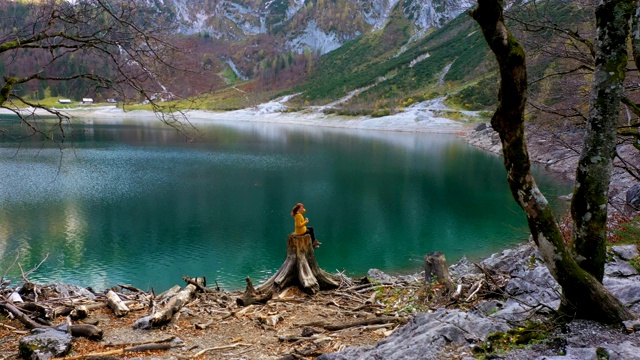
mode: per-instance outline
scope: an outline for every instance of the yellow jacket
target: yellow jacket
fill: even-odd
[[[294,216],[295,231],[293,232],[297,235],[301,235],[305,233],[306,233],[307,229],[305,225],[307,223],[304,218],[302,214],[298,213]]]

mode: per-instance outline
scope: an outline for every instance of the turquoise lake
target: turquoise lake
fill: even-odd
[[[471,147],[453,135],[356,130],[248,122],[219,121],[197,125],[199,134],[192,140],[157,121],[85,121],[68,129],[63,151],[55,143],[18,135],[24,130],[12,119],[4,119],[0,126],[10,131],[0,134],[0,273],[15,281],[19,280],[18,261],[25,272],[45,260],[29,278],[40,283],[68,282],[101,290],[121,283],[159,292],[182,282],[181,276],[206,276],[209,284],[232,290],[243,288],[246,275],[258,283],[276,272],[286,256],[286,238],[294,228],[290,210],[295,203],[303,201],[308,211],[306,215],[323,245],[315,253],[321,267],[328,272],[342,271],[351,276],[365,275],[368,269],[377,268],[390,273],[414,273],[422,270],[424,254],[442,250],[451,264],[465,255],[473,261],[526,240],[528,234],[524,215],[509,194],[501,157]],[[557,209],[567,206],[556,199],[571,192],[570,185],[536,167],[537,181],[548,198]]]

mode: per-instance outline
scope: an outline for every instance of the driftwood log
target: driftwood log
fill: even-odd
[[[272,295],[290,286],[297,286],[306,293],[314,294],[321,290],[325,290],[334,289],[340,286],[341,280],[339,276],[331,274],[321,269],[318,264],[315,255],[310,235],[301,235],[289,234],[287,241],[287,257],[277,273],[257,288],[254,287],[250,279],[246,277],[247,285],[246,290],[242,297],[236,299],[236,303],[240,306],[247,306],[256,303],[264,303],[273,297]]]
[[[106,295],[107,299],[107,303],[117,317],[121,317],[126,315],[129,313],[129,309],[122,299],[113,291],[109,290]]]
[[[133,326],[136,329],[149,329],[161,326],[170,322],[176,313],[194,297],[197,289],[196,285],[190,283],[183,289],[173,295],[167,302],[165,306],[155,311],[150,315],[137,320]]]
[[[170,299],[165,307],[151,315],[151,319],[150,322],[152,326],[159,326],[169,322],[172,318],[194,295],[197,289],[195,285],[189,284],[182,290]]]

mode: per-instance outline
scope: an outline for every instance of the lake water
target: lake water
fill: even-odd
[[[102,289],[121,283],[158,291],[183,283],[181,276],[203,276],[227,290],[243,288],[246,275],[258,283],[276,272],[285,258],[287,235],[294,229],[290,210],[295,203],[304,201],[310,222],[323,245],[315,251],[320,266],[329,272],[342,271],[351,276],[364,275],[370,267],[393,273],[420,272],[426,252],[442,251],[451,263],[465,256],[476,259],[527,240],[526,220],[509,193],[501,158],[472,148],[453,135],[352,130],[261,123],[217,121],[214,125],[198,124],[199,134],[193,141],[156,121],[87,121],[68,132],[63,152],[53,143],[31,138],[19,140],[7,133],[0,133],[0,273],[13,280],[19,279],[18,261],[25,271],[47,259],[29,278],[40,283],[65,282]],[[552,203],[556,196],[570,193],[570,186],[537,168],[538,183]],[[3,120],[0,125],[14,133],[22,131],[13,120]]]

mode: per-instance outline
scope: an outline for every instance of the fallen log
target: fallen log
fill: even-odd
[[[8,302],[0,302],[0,307],[4,308],[29,329],[42,328],[47,327],[36,322],[30,318],[19,309]]]
[[[134,324],[134,328],[147,329],[163,325],[171,321],[173,317],[195,294],[197,288],[194,284],[190,284],[169,299],[166,305],[149,316],[137,320]]]
[[[92,340],[101,340],[103,337],[103,330],[94,325],[86,324],[80,324],[78,325],[69,325],[69,331],[73,337],[83,337]]]
[[[117,317],[121,317],[126,315],[129,313],[129,309],[120,297],[114,292],[111,289],[106,295],[107,299],[107,303]]]
[[[84,305],[80,305],[73,309],[69,315],[73,320],[79,320],[83,319],[87,317],[89,312],[88,307]]]
[[[287,255],[285,261],[275,275],[257,288],[254,288],[249,278],[247,278],[247,287],[245,292],[242,297],[236,299],[238,306],[245,306],[256,303],[263,303],[269,300],[273,295],[290,286],[297,286],[306,293],[314,294],[321,290],[328,290],[338,288],[342,282],[339,276],[328,273],[320,268],[315,257],[314,249],[312,245],[311,237],[307,234],[301,235],[289,234],[287,241]]]

